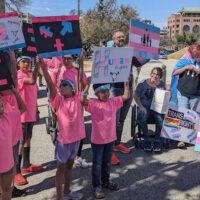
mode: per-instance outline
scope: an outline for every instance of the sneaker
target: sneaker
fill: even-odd
[[[18,186],[20,186],[28,184],[28,182],[26,178],[20,173],[18,175],[17,173],[14,177],[14,183]]]
[[[102,199],[106,196],[105,195],[101,187],[94,187],[94,197],[97,199]]]
[[[124,144],[118,144],[120,145],[116,145],[114,149],[116,151],[120,151],[120,152],[128,154],[131,153],[131,150],[123,145]]]
[[[181,148],[185,148],[186,146],[184,142],[178,142],[177,147],[181,149]]]
[[[106,182],[108,183],[104,183],[103,182],[102,187],[110,190],[117,191],[119,190],[119,188],[118,184],[111,182]]]
[[[111,159],[112,166],[113,165],[119,165],[120,164],[120,160],[117,158],[116,154],[113,153]]]
[[[69,193],[64,195],[61,199],[62,200],[79,200],[83,199],[83,194],[79,192],[71,192]]]
[[[25,195],[27,194],[25,190],[21,190],[15,187],[13,187],[12,194],[12,198],[21,197],[27,196]]]
[[[151,141],[147,140],[145,140],[144,143],[144,150],[147,151],[152,151],[152,145]]]
[[[160,141],[154,141],[153,144],[153,151],[156,152],[161,152],[161,145]]]
[[[41,165],[35,165],[31,164],[29,167],[25,168],[21,168],[21,173],[24,174],[35,172],[41,172],[43,170],[43,166]]]
[[[80,156],[79,158],[75,159],[74,164],[77,168],[78,167],[87,168],[92,167],[92,163],[86,162],[86,160],[81,158]]]

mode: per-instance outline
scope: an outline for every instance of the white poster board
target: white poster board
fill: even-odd
[[[196,139],[197,135],[197,132],[199,124],[199,117],[197,113],[191,110],[184,108],[178,108],[171,106],[170,106],[163,122],[163,126],[161,132],[161,137],[162,137],[178,141],[180,141],[188,143],[195,144]]]
[[[26,47],[24,37],[22,31],[21,23],[17,13],[13,12],[9,13],[0,14],[0,50],[9,49],[16,49]]]
[[[158,113],[162,114],[166,114],[168,109],[169,101],[170,97],[170,93],[169,91],[157,88],[156,89],[154,93],[154,96],[152,101],[150,109],[153,110]]]
[[[124,82],[128,81],[129,75],[130,73],[132,60],[133,50],[132,48],[117,48],[113,47],[111,48],[107,48],[95,47],[94,52],[93,62],[92,73],[92,82],[93,84],[102,83],[109,83]]]

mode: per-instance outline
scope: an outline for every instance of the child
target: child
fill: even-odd
[[[32,172],[38,172],[42,170],[42,166],[40,165],[34,165],[30,163],[30,144],[32,136],[32,132],[33,126],[37,119],[38,110],[37,109],[37,96],[38,88],[36,84],[36,82],[38,74],[39,66],[37,62],[36,61],[36,66],[32,74],[29,72],[31,64],[31,62],[30,58],[25,56],[22,56],[17,59],[17,64],[19,68],[18,72],[17,70],[18,86],[19,92],[26,105],[26,112],[24,112],[21,116],[21,121],[23,129],[23,139],[21,142],[19,154],[19,161],[16,170],[17,173],[15,177],[15,183],[18,185],[23,185],[28,183],[26,179],[22,174],[24,174]],[[22,158],[23,156],[23,164],[21,169],[20,170]],[[22,157],[22,153],[23,151],[23,155]]]
[[[98,99],[89,99],[85,108],[89,112],[91,113],[92,123],[92,128],[91,139],[93,154],[92,180],[93,190],[94,188],[94,194],[95,198],[100,199],[105,197],[104,193],[101,186],[114,191],[118,190],[118,184],[110,182],[110,177],[111,159],[113,148],[114,142],[116,139],[116,113],[119,108],[123,106],[123,102],[129,98],[129,88],[128,83],[125,83],[125,88],[123,96],[114,97],[110,97],[110,84],[94,84],[93,87],[95,94]],[[89,87],[88,85],[85,90],[84,94],[87,94]]]
[[[43,73],[47,83],[50,93],[50,99],[51,105],[55,108],[56,112],[59,130],[59,133],[57,138],[56,147],[57,170],[56,175],[56,182],[57,198],[58,200],[63,199],[69,199],[73,200],[74,199],[78,200],[83,198],[83,194],[76,192],[70,192],[71,172],[75,157],[76,157],[80,142],[81,139],[85,138],[85,131],[83,113],[83,107],[81,103],[83,101],[83,97],[80,94],[80,92],[76,92],[76,87],[72,80],[61,80],[59,87],[59,93],[57,93],[57,90],[51,79],[47,70],[43,63],[42,67]],[[63,175],[64,177],[64,197],[62,197],[62,193]]]

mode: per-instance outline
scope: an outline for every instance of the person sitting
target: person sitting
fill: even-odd
[[[134,97],[137,104],[139,108],[138,112],[137,117],[138,122],[142,130],[144,137],[145,140],[144,145],[144,150],[149,151],[153,150],[156,151],[161,151],[160,134],[162,127],[162,126],[164,115],[158,113],[150,109],[154,94],[156,88],[158,88],[165,89],[165,85],[163,81],[161,80],[163,73],[162,69],[158,67],[154,67],[151,71],[150,76],[151,77],[139,83],[136,89],[136,91]],[[153,118],[156,126],[155,135],[156,140],[153,141],[149,140],[148,126],[147,125],[148,118]]]

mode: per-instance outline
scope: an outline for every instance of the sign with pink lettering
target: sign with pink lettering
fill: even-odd
[[[17,13],[13,12],[9,13],[0,14],[0,50],[11,49],[16,49],[20,48],[25,47],[25,43],[23,34],[22,32],[21,23]]]
[[[22,27],[25,40],[26,44],[26,47],[22,49],[22,55],[24,56],[35,57],[37,54],[37,52],[35,44],[35,38],[33,29],[32,24],[24,23],[23,22],[23,27]]]
[[[118,48],[114,47],[110,48],[106,48],[96,47],[94,50],[93,64],[92,71],[92,82],[93,84],[102,83],[109,83],[124,82],[128,81],[129,76],[130,74],[132,61],[133,49],[131,48],[121,48],[123,47]]]
[[[51,17],[33,17],[32,20],[37,52],[39,56],[45,58],[70,54],[80,54],[82,50],[82,44],[79,25],[79,21],[78,16],[53,16]]]

